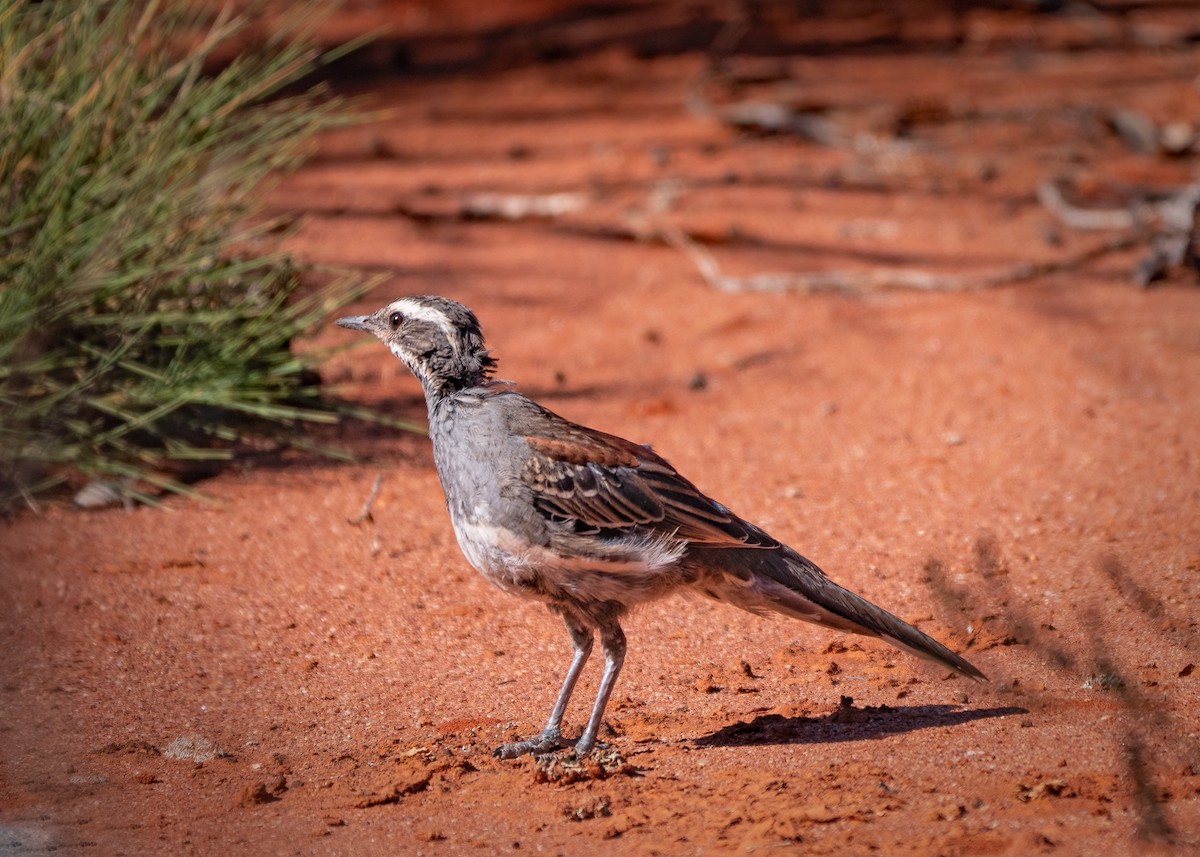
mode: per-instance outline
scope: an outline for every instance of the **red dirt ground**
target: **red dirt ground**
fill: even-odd
[[[714,6],[516,4],[497,12],[360,1],[331,39],[388,19],[395,26],[341,88],[386,111],[368,124],[326,136],[313,162],[272,191],[271,209],[308,217],[288,245],[303,260],[378,268],[388,280],[347,312],[367,311],[402,293],[442,292],[476,309],[506,377],[569,418],[650,443],[702,488],[820,563],[834,578],[949,642],[992,677],[978,686],[877,643],[697,600],[672,599],[638,612],[627,625],[631,651],[608,712],[606,735],[621,759],[576,769],[492,758],[494,745],[540,727],[570,656],[566,633],[542,607],[503,596],[468,567],[454,543],[425,437],[348,425],[337,438],[361,457],[347,466],[306,458],[231,470],[203,484],[215,505],[171,498],[162,509],[75,511],[65,501],[1,524],[0,854],[686,854],[774,852],[836,855],[1194,853],[1200,846],[1200,610],[1200,290],[1185,270],[1147,291],[1129,284],[1144,244],[995,288],[945,293],[918,291],[728,293],[712,289],[672,233],[709,250],[725,274],[900,269],[954,275],[1078,257],[1111,233],[1081,234],[1056,222],[1033,194],[1043,180],[1064,176],[1097,199],[1111,189],[1193,182],[1196,159],[1130,151],[1104,117],[1128,107],[1160,124],[1200,116],[1195,10],[1184,4],[1078,7],[1056,15],[966,6],[902,16],[861,9],[813,18],[770,4],[734,38]],[[737,130],[686,105],[695,90],[717,104],[754,99],[816,108],[857,142],[840,147]],[[324,374],[342,395],[421,421],[419,387],[376,342],[331,357]],[[569,194],[570,211],[512,220],[465,211],[485,194]],[[706,50],[724,32],[733,45],[721,76],[705,82]],[[591,665],[567,719],[578,730],[600,670]],[[350,524],[381,473],[373,523]],[[316,345],[352,341],[331,327]]]

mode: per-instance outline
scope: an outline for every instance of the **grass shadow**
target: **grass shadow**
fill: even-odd
[[[1190,619],[1140,583],[1122,560],[1113,553],[1104,553],[1094,560],[1101,577],[1111,588],[1102,587],[1069,605],[1083,631],[1069,648],[1052,640],[1046,631],[1055,631],[1054,626],[1036,621],[1027,601],[1013,590],[1007,563],[993,534],[982,532],[974,542],[970,576],[975,585],[974,592],[952,586],[941,560],[930,558],[925,567],[929,585],[946,612],[983,614],[982,623],[992,626],[987,647],[1012,644],[1025,646],[1061,676],[1115,697],[1125,710],[1124,724],[1111,727],[1122,729],[1122,757],[1119,762],[1126,772],[1138,819],[1137,835],[1140,840],[1173,843],[1177,834],[1161,808],[1163,789],[1157,779],[1163,775],[1163,759],[1156,757],[1145,737],[1146,731],[1169,737],[1179,749],[1177,759],[1194,769],[1200,764],[1193,742],[1184,739],[1185,728],[1164,704],[1146,694],[1129,670],[1127,654],[1105,632],[1105,614],[1126,609],[1146,626],[1147,643],[1155,642],[1159,650],[1180,649],[1191,654],[1195,651]],[[983,604],[991,605],[992,614],[982,609]],[[1034,695],[1052,703],[1043,693]]]

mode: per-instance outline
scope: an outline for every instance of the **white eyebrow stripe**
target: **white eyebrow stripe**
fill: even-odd
[[[440,310],[406,298],[402,298],[393,302],[388,308],[389,312],[396,311],[408,318],[431,323],[440,328],[456,357],[461,355],[461,343],[459,338],[453,330],[453,325],[447,315]]]
[[[435,308],[426,306],[411,300],[402,298],[395,301],[388,307],[388,313],[397,311],[408,318],[429,322],[437,325],[448,333],[452,326],[447,316],[441,311]]]

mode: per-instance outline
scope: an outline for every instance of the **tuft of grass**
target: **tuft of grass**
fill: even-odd
[[[5,128],[0,138],[0,501],[32,497],[76,475],[185,491],[180,477],[189,462],[227,459],[240,451],[303,441],[303,423],[335,421],[338,406],[322,397],[313,354],[292,349],[293,341],[368,285],[352,273],[325,278],[324,285],[307,287],[301,271],[277,247],[278,224],[255,218],[264,181],[300,163],[316,133],[346,120],[344,106],[313,91],[286,95],[322,59],[313,38],[316,4],[303,4],[252,48],[230,55],[230,44],[252,42],[251,15],[226,8],[208,15],[201,4],[132,0],[44,3],[0,0],[0,106]]]

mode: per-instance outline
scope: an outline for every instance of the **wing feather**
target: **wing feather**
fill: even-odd
[[[532,454],[519,476],[534,495],[535,507],[547,518],[572,522],[580,529],[623,530],[643,529],[661,535],[711,547],[779,547],[773,539],[709,498],[648,447],[573,424],[539,407],[538,419],[530,420],[528,413],[519,429]]]

